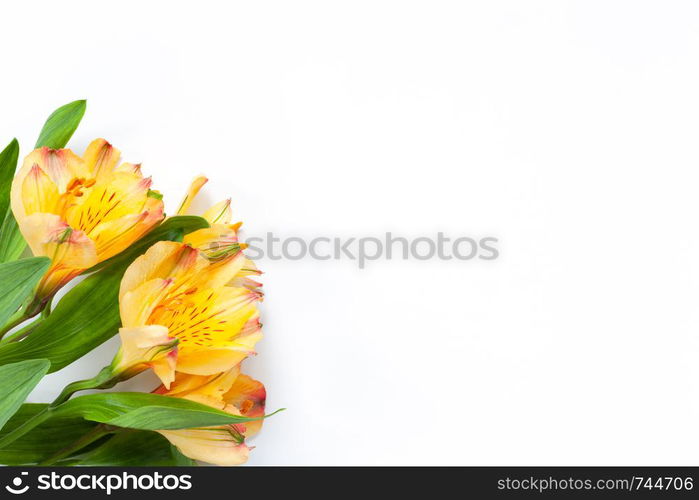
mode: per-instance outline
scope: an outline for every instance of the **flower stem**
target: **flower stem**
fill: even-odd
[[[8,322],[0,331],[0,340],[11,330],[29,318],[24,313],[20,313],[12,317]]]
[[[112,387],[118,383],[121,379],[118,375],[114,376],[111,366],[107,366],[102,369],[94,378],[73,382],[66,386],[55,400],[51,403],[50,407],[55,407],[65,402],[75,393],[79,391],[94,389],[107,389]]]
[[[34,321],[27,324],[23,327],[17,331],[6,337],[0,340],[0,344],[4,344],[21,340],[26,337],[46,318],[40,317]]]
[[[52,296],[40,300],[36,296],[25,306],[20,308],[0,330],[0,339],[6,341],[11,338],[15,340],[20,340],[29,334],[34,327],[36,326],[37,322],[33,322],[14,333],[6,339],[2,339],[8,332],[25,321],[41,314],[39,320],[45,319],[50,313],[50,304]]]

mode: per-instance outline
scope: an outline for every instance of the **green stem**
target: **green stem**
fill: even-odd
[[[46,318],[51,314],[52,308],[51,299],[49,299],[46,303],[44,307],[40,312],[41,316],[41,318]]]
[[[10,319],[6,325],[0,330],[0,340],[11,330],[29,318],[23,314],[25,313],[20,312]]]
[[[52,407],[58,406],[66,401],[75,393],[79,391],[94,389],[107,389],[112,387],[118,383],[122,378],[118,375],[114,377],[111,366],[104,367],[94,378],[74,382],[67,385],[55,400],[49,405]]]
[[[17,331],[4,338],[0,339],[0,345],[21,340],[26,337],[46,318],[40,317],[34,321],[29,323]]]
[[[107,435],[114,432],[114,429],[103,424],[99,424],[93,429],[85,434],[74,442],[53,455],[37,464],[39,466],[46,466],[55,464],[58,461],[73,454],[78,451],[84,448],[90,444]]]
[[[34,317],[41,313],[41,319],[45,319],[50,313],[50,303],[52,299],[52,295],[43,299],[39,299],[35,296],[27,305],[16,312],[10,320],[0,331],[0,340],[11,330],[25,321]],[[21,331],[25,336],[29,334],[31,330],[25,332],[23,327]],[[22,337],[16,340],[21,340]]]

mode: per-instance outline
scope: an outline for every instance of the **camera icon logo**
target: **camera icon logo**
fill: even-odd
[[[22,494],[28,491],[29,487],[30,486],[26,485],[22,488],[23,480],[22,476],[27,476],[29,472],[21,472],[20,476],[13,478],[12,482],[12,486],[9,485],[5,486],[7,491],[13,494]]]

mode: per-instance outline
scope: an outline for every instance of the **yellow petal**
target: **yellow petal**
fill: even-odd
[[[31,167],[22,184],[21,196],[23,204],[24,212],[27,215],[35,213],[54,213],[59,199],[58,187],[40,167],[37,163]]]
[[[189,343],[185,343],[184,347],[178,359],[177,370],[181,372],[196,375],[210,375],[232,369],[246,358],[255,354],[255,345],[263,338],[259,322],[253,319],[247,322],[235,339],[227,342],[219,341],[216,346],[193,346]],[[253,316],[258,314],[256,310]]]
[[[177,350],[174,349],[166,355],[154,360],[149,363],[150,367],[166,388],[169,388],[175,377],[175,373]]]
[[[219,401],[223,403],[223,397],[230,389],[238,376],[240,372],[240,368],[237,364],[233,369],[212,375],[206,376],[193,375],[182,373],[177,373],[176,378],[167,392],[161,389],[155,391],[156,393],[179,397],[183,397],[192,394],[199,394]]]
[[[237,232],[230,226],[216,224],[211,227],[198,230],[186,235],[183,241],[197,249],[208,259],[213,262],[224,259],[239,252],[242,248],[238,241]]]
[[[194,352],[188,351],[178,356],[177,364],[176,368],[178,372],[195,375],[209,375],[229,370],[244,360],[254,352],[245,346],[240,346],[240,349],[223,349],[211,348]]]
[[[208,180],[205,176],[199,176],[194,179],[189,188],[187,193],[180,206],[177,212],[177,215],[186,215],[188,210],[199,191]]]
[[[131,174],[124,172],[117,172],[107,176],[105,182],[96,184],[90,191],[88,195],[76,199],[72,205],[66,209],[66,221],[73,227],[83,231],[89,235],[102,223],[118,219],[126,215],[142,213],[148,199],[148,193],[151,183],[150,178],[144,179],[135,174]],[[163,205],[161,200],[157,200],[159,205]]]
[[[162,212],[146,212],[125,215],[120,218],[99,224],[90,235],[95,243],[98,256],[101,262],[121,252],[143,237],[162,220]]]
[[[105,175],[112,172],[118,163],[121,152],[105,140],[100,138],[91,142],[83,156],[86,165],[93,177],[99,179]]]
[[[120,328],[119,333],[121,340],[121,348],[113,364],[113,372],[118,373],[126,371],[137,372],[151,366],[167,387],[174,377],[174,371],[176,352],[176,340],[170,336],[166,327],[159,325],[148,325],[146,326]]]
[[[114,172],[123,172],[137,175],[142,177],[141,168],[141,164],[124,163],[114,169]]]
[[[149,319],[153,312],[167,295],[168,290],[173,284],[172,280],[156,278],[142,284],[134,289],[123,294],[119,302],[122,325],[127,328],[134,327],[139,327],[148,324]]]
[[[171,335],[177,337],[180,343],[179,347],[178,370],[187,373],[207,375],[226,370],[251,353],[254,344],[240,338],[243,328],[251,318],[257,314],[256,302],[260,296],[246,289],[224,287],[220,289],[201,289],[191,290],[177,298],[179,300],[170,307],[162,307],[154,310],[147,322],[165,325],[169,328]],[[180,364],[179,360],[184,360],[184,364]],[[210,356],[207,363],[207,352]]]
[[[157,432],[165,437],[186,456],[192,459],[222,466],[228,466],[239,465],[247,461],[249,454],[249,449],[245,443],[227,428],[213,428],[207,429],[163,430]]]
[[[71,226],[84,232],[95,241],[99,260],[103,261],[124,250],[147,233],[164,218],[162,200],[149,197],[150,179],[143,179],[137,174],[124,172],[108,173],[105,183],[99,183],[92,187],[88,195],[77,199],[66,210],[66,220]]]
[[[65,284],[83,271],[97,263],[97,257],[94,243],[81,232],[72,229],[55,214],[35,213],[24,217],[20,230],[28,244],[34,256],[46,256],[52,260],[51,266],[38,286],[37,291],[38,297],[43,298],[49,297]]]
[[[239,250],[238,252],[223,259],[217,262],[212,263],[207,267],[203,269],[197,277],[196,282],[201,288],[218,288],[226,285],[234,279],[240,272],[247,258]]]
[[[52,266],[72,267],[86,269],[97,263],[96,253],[94,243],[81,232],[74,230],[57,216],[53,214],[36,213],[26,217],[20,229],[32,252],[36,256],[46,256],[52,259]]]
[[[261,283],[251,278],[251,276],[258,276],[262,274],[252,260],[246,258],[239,272],[228,282],[228,286],[237,287],[244,287],[256,292],[261,293],[259,289],[263,286]]]
[[[214,205],[203,214],[203,218],[212,225],[215,224],[230,224],[232,213],[230,205],[232,200],[228,199]]]
[[[136,259],[127,269],[122,279],[120,287],[120,297],[144,283],[155,278],[166,279],[172,279],[179,286],[183,286],[188,279],[192,279],[209,263],[191,247],[178,242],[161,241],[152,246],[141,256]]]

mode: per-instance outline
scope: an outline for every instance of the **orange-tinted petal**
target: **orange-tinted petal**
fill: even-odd
[[[197,429],[171,430],[157,431],[169,440],[182,453],[192,459],[201,461],[216,465],[225,466],[239,465],[247,461],[249,454],[249,449],[243,441],[243,437],[235,427]]]
[[[263,417],[265,413],[266,389],[262,383],[244,374],[240,374],[236,379],[228,391],[223,397],[224,401],[237,407],[242,415],[248,417]],[[263,423],[263,419],[256,421],[246,422],[244,436],[250,437],[259,432]]]
[[[86,165],[93,177],[99,179],[114,170],[119,160],[120,155],[120,151],[112,146],[109,142],[100,138],[91,142],[83,156]]]
[[[23,164],[13,179],[11,191],[11,202],[12,210],[20,226],[25,215],[37,211],[36,208],[61,215],[54,210],[47,210],[56,206],[55,195],[63,195],[74,179],[85,179],[89,174],[82,160],[69,150],[54,150],[47,148],[40,148],[31,152],[24,160]],[[49,179],[56,189],[56,194],[44,179],[36,179],[41,185],[41,194],[48,194],[50,199],[45,201],[31,200],[37,195],[37,191],[25,190],[25,182],[28,176],[39,174],[38,169]],[[25,210],[25,202],[28,206],[29,211]]]
[[[45,147],[36,150],[29,154],[24,160],[23,169],[26,167],[32,167],[36,164],[47,174],[56,185],[60,193],[64,193],[70,182],[75,178],[86,178],[90,177],[89,171],[81,158],[76,155],[69,149],[63,149],[55,150]]]
[[[194,179],[189,188],[188,191],[180,205],[179,209],[177,211],[177,215],[186,215],[188,210],[199,191],[208,180],[205,176],[199,176]]]

